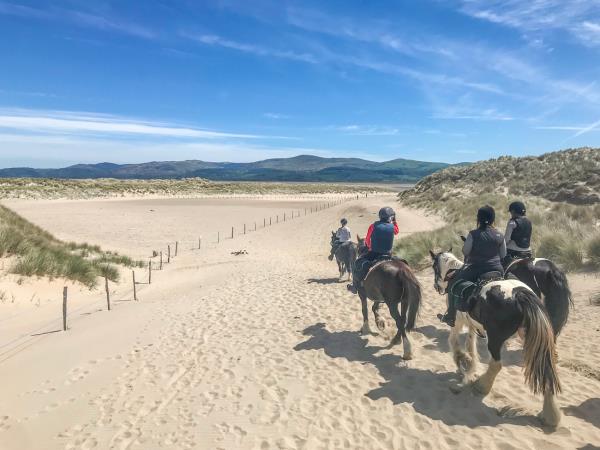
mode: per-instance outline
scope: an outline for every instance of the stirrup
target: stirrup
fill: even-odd
[[[448,325],[452,328],[455,327],[455,320],[451,320],[448,316],[447,312],[446,314],[437,314],[437,318],[443,323],[447,324]]]

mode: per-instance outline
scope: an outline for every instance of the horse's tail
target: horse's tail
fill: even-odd
[[[573,304],[572,296],[566,275],[551,261],[548,261],[548,269],[544,282],[540,283],[540,288],[544,296],[544,303],[551,321],[555,337],[557,337],[568,320],[569,311]]]
[[[553,394],[560,392],[561,387],[556,368],[556,354],[554,334],[551,323],[543,305],[537,296],[527,288],[515,288],[514,298],[523,312],[523,325],[526,329],[524,351],[525,379],[534,393],[549,392]]]
[[[401,300],[407,301],[408,305],[407,319],[405,327],[406,331],[412,331],[415,326],[416,320],[418,316],[422,297],[421,286],[414,274],[407,265],[403,264],[404,268],[400,270],[399,274],[402,278],[401,281],[403,288],[404,286]]]

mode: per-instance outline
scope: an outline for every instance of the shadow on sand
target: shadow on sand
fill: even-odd
[[[449,334],[449,330],[436,328],[435,326],[427,325],[414,330],[433,340],[434,344],[427,344],[423,347],[430,350],[438,350],[443,353],[449,353],[450,349],[448,341]],[[503,348],[501,355],[503,366],[523,366],[523,354],[521,350],[511,350]],[[485,339],[477,338],[477,348],[480,361],[487,364],[491,358],[487,346],[487,342]],[[463,348],[464,348],[467,335],[466,331],[461,335],[460,342]]]
[[[364,395],[374,400],[387,398],[395,404],[408,403],[418,412],[435,420],[439,420],[448,425],[461,425],[473,428],[483,426],[496,426],[502,424],[530,425],[539,426],[536,416],[506,417],[499,415],[499,411],[484,404],[481,397],[474,394],[468,389],[456,395],[450,392],[449,382],[458,378],[455,373],[435,373],[431,371],[410,367],[396,354],[377,354],[383,347],[369,346],[367,340],[360,337],[358,333],[349,331],[331,332],[327,330],[324,323],[318,323],[305,329],[302,333],[309,338],[293,348],[297,351],[314,350],[323,350],[330,358],[344,358],[349,361],[373,365],[384,379],[379,388],[372,390]]]
[[[587,399],[578,406],[569,406],[563,409],[566,415],[574,416],[583,420],[600,429],[600,398],[591,398]]]
[[[336,284],[342,283],[344,281],[340,281],[338,277],[333,277],[331,278],[311,278],[307,280],[308,285],[309,284],[319,284],[323,285]]]

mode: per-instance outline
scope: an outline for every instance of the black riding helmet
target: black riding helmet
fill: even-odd
[[[340,222],[342,226],[344,226],[348,223],[347,219],[343,218],[342,218]]]
[[[490,225],[494,223],[495,219],[495,212],[494,208],[488,205],[486,205],[478,209],[477,216],[477,221],[479,225]]]
[[[395,213],[393,209],[389,207],[384,207],[379,210],[379,216],[380,220],[384,221],[388,221],[393,217],[395,216]]]
[[[509,212],[514,212],[520,215],[525,215],[526,213],[526,208],[524,203],[520,201],[514,201],[516,202],[512,202],[509,206]]]

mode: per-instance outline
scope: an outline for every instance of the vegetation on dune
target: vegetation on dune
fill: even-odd
[[[199,178],[176,179],[122,180],[105,178],[93,179],[79,179],[75,180],[43,178],[0,178],[0,198],[57,199],[61,198],[70,199],[80,199],[135,196],[193,197],[213,195],[217,196],[238,195],[286,195],[309,194],[341,194],[373,192],[375,188],[367,186],[348,184],[235,182],[214,182]]]
[[[521,199],[527,204],[528,211],[527,215],[533,223],[532,247],[536,257],[543,257],[551,259],[567,271],[586,269],[600,269],[600,199],[598,195],[598,177],[600,150],[580,149],[552,153],[536,158],[501,158],[480,163],[460,169],[447,169],[424,179],[413,188],[398,194],[404,204],[428,210],[441,216],[448,224],[440,229],[416,234],[398,242],[394,250],[418,268],[429,265],[429,249],[448,250],[451,246],[458,255],[463,245],[459,237],[475,227],[476,210],[487,203],[496,209],[496,225],[502,233],[509,217],[508,206],[512,200]],[[507,177],[518,167],[517,171],[527,171],[527,177]],[[565,192],[571,192],[573,197],[565,197]],[[547,182],[543,190],[538,184]],[[566,186],[582,187],[572,189]]]
[[[130,267],[144,264],[136,262],[125,256],[109,252],[102,251],[99,247],[86,244],[66,243],[57,239],[47,232],[23,218],[5,206],[0,205],[0,257],[10,257],[13,265],[8,269],[12,273],[27,276],[46,276],[50,278],[64,278],[82,283],[90,288],[96,286],[97,276],[104,276],[113,281],[117,281],[119,276],[118,265]]]
[[[536,157],[517,157],[505,156],[465,166],[454,166],[435,173],[421,180],[408,195],[418,198],[422,201],[433,202],[459,196],[468,197],[492,192],[512,196],[521,196],[525,195],[544,198],[551,201],[562,201],[574,204],[591,204],[600,203],[600,149],[582,148],[549,153]]]

